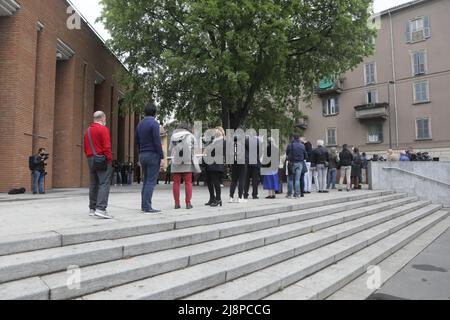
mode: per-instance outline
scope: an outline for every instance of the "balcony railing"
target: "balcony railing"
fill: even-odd
[[[322,80],[319,85],[320,86],[316,89],[316,93],[320,96],[330,95],[337,94],[341,94],[343,91],[339,81],[329,80]]]
[[[372,104],[368,104],[360,105],[355,107],[355,116],[356,118],[361,120],[368,119],[387,119],[389,115],[389,104],[387,103],[376,103]]]
[[[298,120],[296,124],[297,127],[302,129],[305,130],[307,129],[309,124],[308,119],[304,118],[302,118]]]

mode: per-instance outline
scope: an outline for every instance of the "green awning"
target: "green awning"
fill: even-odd
[[[327,78],[329,79],[324,79],[320,81],[319,85],[319,89],[322,90],[330,89],[330,88],[334,87],[335,83],[331,78]]]

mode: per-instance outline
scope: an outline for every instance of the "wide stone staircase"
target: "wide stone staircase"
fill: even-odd
[[[402,194],[381,191],[362,193],[340,193],[337,197],[320,200],[276,203],[247,209],[230,207],[219,212],[198,210],[195,214],[181,215],[177,218],[169,219],[163,217],[137,221],[54,231],[36,234],[0,237],[0,299],[82,299],[86,300],[173,299],[324,299],[366,272],[368,266],[377,264],[449,216],[449,212],[438,205]]]

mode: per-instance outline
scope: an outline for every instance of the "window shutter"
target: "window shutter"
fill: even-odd
[[[335,108],[337,115],[340,111],[339,102],[339,98],[337,95],[335,98]]]
[[[327,115],[327,105],[328,101],[327,99],[323,99],[322,102],[322,106],[323,110],[322,111],[323,115]]]
[[[407,21],[406,26],[406,34],[405,32],[406,37],[406,41],[407,43],[411,43],[412,40],[411,35],[411,22],[409,21]]]
[[[414,75],[418,75],[420,71],[420,60],[419,53],[415,52],[417,53],[414,53],[413,57],[414,65]]]
[[[424,27],[424,32],[425,38],[429,38],[431,37],[430,20],[429,16],[425,16],[423,19]]]
[[[417,63],[418,65],[418,72],[419,74],[423,74],[424,72],[424,56],[423,52],[419,52],[418,55]]]

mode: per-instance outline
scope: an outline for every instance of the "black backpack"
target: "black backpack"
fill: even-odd
[[[29,169],[30,171],[34,171],[36,167],[35,158],[34,156],[30,156],[29,159]]]

